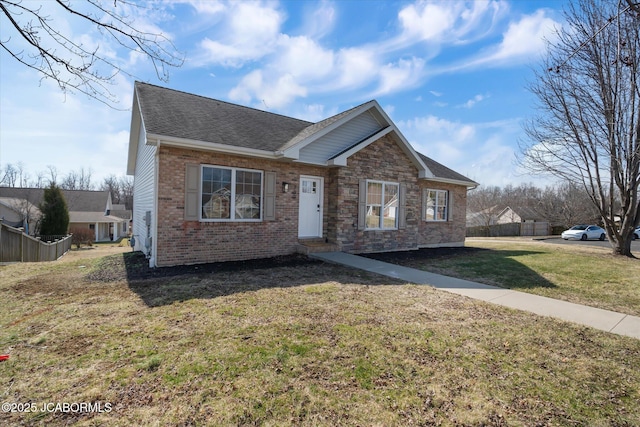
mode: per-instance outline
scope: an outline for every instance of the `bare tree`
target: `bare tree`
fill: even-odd
[[[126,210],[133,210],[133,177],[129,176],[123,176],[119,179],[120,193],[120,203],[125,205]]]
[[[121,194],[120,189],[120,184],[118,178],[112,174],[104,178],[103,182],[100,186],[100,190],[105,191],[109,191],[111,195],[112,203],[116,204],[120,204],[120,198]]]
[[[538,213],[552,223],[552,225],[561,226],[568,228],[577,224],[590,224],[599,222],[600,215],[598,211],[587,194],[582,187],[570,182],[565,182],[552,187],[548,187],[543,191],[536,209]]]
[[[467,198],[467,210],[470,221],[470,223],[476,226],[488,227],[495,224],[496,216],[504,207],[502,204],[502,188],[495,186],[488,187],[479,187],[469,192]]]
[[[68,0],[57,0],[45,3],[17,0],[0,0],[0,24],[3,28],[4,38],[0,39],[0,46],[14,59],[25,66],[35,70],[45,79],[53,79],[63,93],[78,91],[112,107],[118,100],[108,89],[117,74],[124,73],[132,77],[123,66],[124,61],[112,55],[112,47],[140,54],[150,59],[160,80],[168,81],[168,67],[180,67],[184,60],[168,37],[159,32],[148,32],[137,29],[135,16],[131,13],[145,6],[126,0],[72,2]],[[80,21],[93,27],[106,47],[91,47],[81,42],[65,30],[68,26],[53,19],[47,10],[54,7],[58,10],[54,12],[63,16],[65,21]]]
[[[49,177],[49,184],[56,184],[58,179],[58,172],[57,168],[53,165],[47,165],[47,169]]]
[[[547,57],[530,90],[538,97],[540,113],[525,128],[530,140],[523,148],[523,164],[534,172],[549,173],[583,187],[599,212],[612,245],[614,254],[631,256],[632,229],[640,220],[638,193],[640,180],[640,16],[630,5],[626,7],[621,3],[602,0],[576,0],[565,13],[567,24],[559,33],[557,41],[549,43]],[[617,215],[621,224],[616,224]]]
[[[4,166],[4,171],[0,171],[0,176],[3,178],[0,180],[0,184],[9,187],[16,187],[18,180],[18,170],[13,164],[9,163]]]
[[[80,168],[78,171],[70,171],[65,177],[60,184],[60,188],[67,190],[93,190],[93,185],[91,181],[91,177],[92,173],[91,169]]]
[[[133,177],[123,176],[118,177],[113,174],[104,178],[103,182],[100,186],[100,190],[105,191],[109,191],[111,194],[113,204],[123,204],[127,210],[132,210],[133,200]]]

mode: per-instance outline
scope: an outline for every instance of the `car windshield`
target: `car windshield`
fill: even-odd
[[[573,227],[572,226],[571,230],[584,230],[588,227],[585,225],[577,225]]]

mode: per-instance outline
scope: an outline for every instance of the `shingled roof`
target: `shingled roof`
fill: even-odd
[[[69,211],[88,212],[105,212],[107,205],[108,195],[108,191],[73,190],[62,190]],[[44,189],[40,188],[4,187],[0,187],[0,197],[4,197],[27,200],[35,206],[39,206],[44,197]]]
[[[147,134],[251,149],[268,151],[274,153],[289,148],[306,139],[319,134],[357,109],[370,103],[378,105],[372,100],[318,122],[314,123],[214,99],[136,81],[135,90],[142,118]],[[417,153],[422,161],[433,174],[432,178],[463,183],[475,186],[475,182],[422,154]]]
[[[462,175],[426,156],[420,153],[418,154],[422,160],[435,177],[445,179],[459,181],[465,181],[478,185],[474,181]]]
[[[135,86],[146,131],[152,134],[209,142],[270,151],[277,150],[313,123],[285,116],[188,93],[160,87],[146,83],[136,82]]]

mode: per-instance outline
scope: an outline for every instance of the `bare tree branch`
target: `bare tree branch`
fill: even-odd
[[[640,70],[640,15],[630,2],[627,6],[602,0],[575,0],[566,12],[567,27],[561,31],[557,41],[548,45],[548,55],[530,88],[538,98],[540,113],[524,127],[530,141],[522,145],[523,165],[533,172],[552,174],[583,187],[600,213],[615,253],[630,256],[631,231],[640,219],[638,197],[640,177],[640,84],[638,77]]]
[[[20,0],[0,0],[0,18],[3,14],[8,22],[2,26],[10,35],[0,39],[0,46],[14,59],[25,66],[39,72],[43,79],[53,79],[64,94],[77,92],[82,93],[114,108],[118,98],[109,90],[117,75],[121,73],[136,78],[122,64],[117,57],[111,58],[107,49],[99,47],[89,48],[78,42],[69,34],[65,34],[51,17],[46,15],[42,7]],[[158,78],[163,81],[167,81],[169,77],[168,68],[181,66],[185,60],[165,34],[142,31],[136,28],[134,19],[126,15],[126,8],[143,8],[139,4],[121,0],[115,0],[111,8],[99,0],[87,0],[79,5],[68,0],[58,0],[47,5],[57,5],[61,11],[69,14],[69,19],[78,19],[91,26],[105,38],[107,44],[111,43],[130,52],[136,52],[150,59]]]

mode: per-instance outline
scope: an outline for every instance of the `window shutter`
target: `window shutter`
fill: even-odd
[[[406,229],[406,184],[401,183],[399,187],[399,203],[398,216],[399,214],[398,223],[398,229]]]
[[[265,177],[264,202],[264,220],[275,220],[276,214],[275,216],[276,184],[276,172],[265,172],[264,177]]]
[[[195,221],[199,220],[198,208],[199,204],[198,202],[200,166],[197,164],[186,164],[185,189],[185,195],[184,218],[185,221]]]
[[[364,230],[366,222],[366,201],[367,203],[366,194],[367,184],[366,180],[363,179],[359,181],[358,207],[358,230]]]
[[[421,217],[422,221],[426,221],[427,220],[426,215],[427,199],[428,195],[428,191],[426,188],[422,189],[422,200],[421,213]]]
[[[453,198],[452,191],[447,191],[447,221],[453,221]]]

